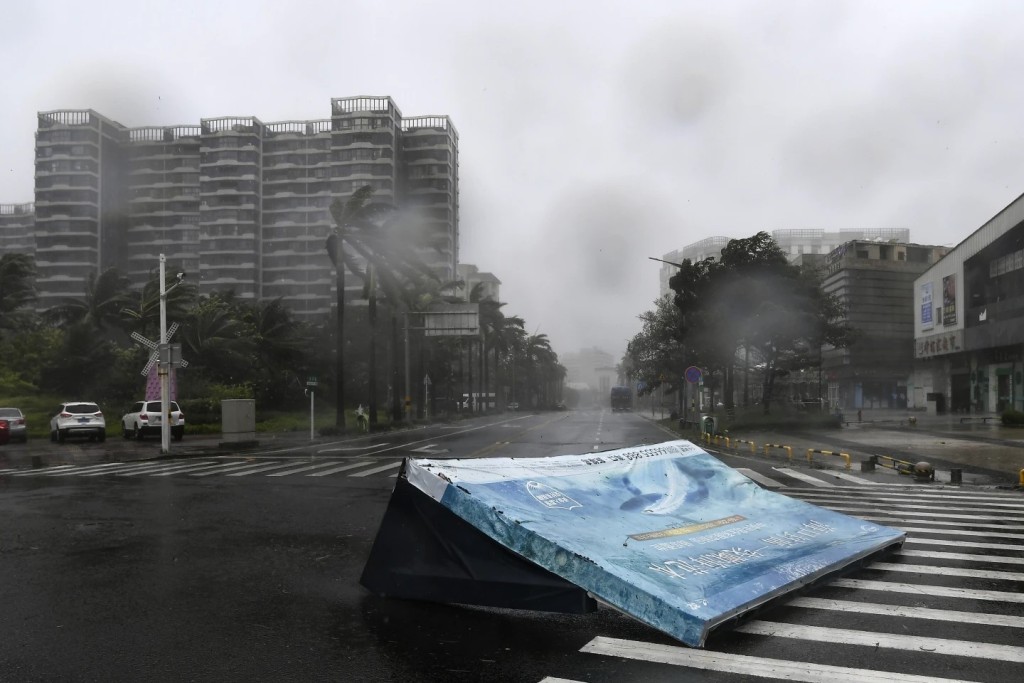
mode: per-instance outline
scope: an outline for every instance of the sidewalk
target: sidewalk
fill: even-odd
[[[794,461],[807,464],[806,454],[808,449],[849,453],[853,470],[859,471],[861,462],[875,455],[883,455],[913,463],[925,461],[935,468],[938,480],[948,480],[950,469],[957,468],[963,471],[964,481],[1014,486],[1019,482],[1020,472],[1024,467],[1024,428],[1003,427],[997,415],[931,415],[910,411],[873,411],[863,410],[860,421],[845,421],[840,429],[831,429],[735,431],[729,434],[730,439],[744,439],[754,442],[761,454],[765,443],[790,446]],[[813,466],[842,467],[844,463],[839,457],[812,453]],[[782,449],[775,449],[784,457]]]

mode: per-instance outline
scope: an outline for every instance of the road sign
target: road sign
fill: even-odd
[[[317,377],[313,376],[312,376],[307,379],[306,386],[309,387],[313,387],[318,386],[318,382]]]
[[[685,371],[684,375],[686,380],[691,383],[696,383],[701,382],[702,378],[702,373],[701,369],[695,366],[689,366]]]
[[[431,386],[432,382],[428,374],[425,374],[423,382],[425,386]]]

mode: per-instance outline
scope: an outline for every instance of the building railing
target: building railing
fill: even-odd
[[[378,97],[357,96],[345,98],[331,98],[332,111],[335,115],[362,112],[396,113],[400,118],[400,113],[390,97]]]
[[[20,204],[0,204],[0,215],[30,215],[34,213],[35,208],[34,203],[22,203]]]
[[[265,124],[265,130],[268,135],[290,134],[307,135],[314,135],[322,133],[329,133],[331,130],[331,122],[328,118],[323,120],[316,120],[304,121],[300,120],[273,122]]]
[[[265,125],[258,119],[254,117],[218,117],[220,118],[201,119],[201,130],[203,134],[208,134],[222,132],[231,132],[261,134]]]
[[[183,125],[179,126],[149,127],[132,128],[128,130],[129,143],[144,142],[169,142],[184,138],[199,138],[202,133],[201,127],[194,125]]]

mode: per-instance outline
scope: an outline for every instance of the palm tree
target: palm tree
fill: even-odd
[[[149,281],[140,289],[125,296],[125,304],[120,311],[122,323],[126,328],[156,339],[159,335],[160,310],[159,277],[157,273],[153,272]],[[183,283],[167,291],[165,304],[168,320],[183,321],[189,316],[191,307],[196,297],[197,287],[191,284]],[[174,277],[168,274],[169,281]]]
[[[346,269],[364,282],[364,294],[369,303],[370,345],[370,426],[375,425],[377,415],[375,346],[377,287],[384,291],[384,297],[395,306],[414,297],[414,289],[409,285],[424,277],[436,280],[436,275],[421,261],[417,249],[425,247],[414,236],[421,233],[391,205],[370,202],[373,192],[371,187],[365,186],[358,189],[345,203],[335,199],[330,208],[336,227],[327,239],[326,248],[335,268],[337,297],[336,342],[336,426],[344,430],[344,277]]]
[[[246,335],[247,325],[222,301],[216,298],[209,298],[201,301],[194,307],[183,328],[181,339],[184,357],[189,359],[190,367],[201,368],[213,378],[233,382],[239,377],[250,375],[254,342]]]
[[[65,299],[64,303],[56,305],[46,312],[47,317],[63,325],[71,325],[82,323],[96,331],[103,332],[121,327],[121,311],[128,302],[129,279],[114,268],[109,268],[96,276],[95,272],[89,274],[83,299]]]
[[[5,330],[15,330],[21,327],[23,309],[36,298],[33,280],[35,273],[35,267],[33,257],[25,254],[6,254],[0,257],[0,336]]]

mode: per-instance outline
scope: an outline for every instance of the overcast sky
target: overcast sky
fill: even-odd
[[[762,229],[906,227],[916,243],[956,245],[1024,191],[1024,49],[1024,2],[827,2],[686,2],[681,0],[472,2],[468,0],[268,2],[106,0],[94,3],[47,0],[0,5],[0,203],[33,201],[33,138],[38,110],[90,107],[128,126],[195,124],[203,117],[254,115],[265,121],[328,118],[330,97],[390,94],[405,116],[447,113],[460,133],[461,259],[500,277],[506,313],[525,317],[530,332],[546,333],[560,355],[595,345],[619,358],[657,296],[659,264],[648,260],[712,235],[747,237]]]

